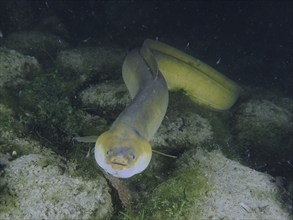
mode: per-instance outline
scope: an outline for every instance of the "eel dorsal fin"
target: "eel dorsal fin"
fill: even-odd
[[[159,72],[159,68],[156,60],[153,54],[153,53],[149,47],[145,44],[144,43],[141,49],[140,48],[140,53],[147,64],[148,65],[151,72],[153,76],[153,77],[155,81],[158,77]]]

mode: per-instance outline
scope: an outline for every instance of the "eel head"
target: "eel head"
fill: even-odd
[[[110,131],[105,132],[97,139],[95,147],[95,158],[99,166],[105,170],[108,173],[116,177],[123,178],[128,178],[145,170],[149,163],[151,159],[152,155],[152,151],[151,146],[148,141],[134,133],[121,134],[120,132]]]

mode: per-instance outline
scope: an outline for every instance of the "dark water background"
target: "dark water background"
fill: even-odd
[[[30,1],[2,1],[0,3],[0,28],[5,35],[18,30],[31,30],[38,26],[41,20],[50,16],[57,16],[66,28],[67,32],[62,32],[64,38],[73,45],[77,45],[83,42],[94,43],[107,41],[111,44],[126,45],[130,48],[140,45],[145,38],[155,38],[179,48],[185,48],[186,52],[192,51],[192,54],[223,72],[231,78],[243,85],[252,85],[275,89],[287,96],[292,96],[292,48],[293,22],[292,1],[156,1],[96,1],[92,0],[72,1],[61,0],[57,1],[48,0]]]

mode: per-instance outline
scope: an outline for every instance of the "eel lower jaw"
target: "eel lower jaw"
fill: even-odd
[[[117,156],[110,158],[110,161],[109,159],[108,164],[113,170],[118,171],[122,170],[128,167],[128,160],[126,158],[122,157],[115,157]]]

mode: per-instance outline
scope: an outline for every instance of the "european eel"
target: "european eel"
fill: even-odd
[[[149,142],[159,127],[163,119],[167,109],[168,103],[168,89],[173,90],[184,90],[185,94],[191,98],[191,100],[213,109],[221,110],[225,110],[231,107],[237,99],[241,88],[235,83],[211,67],[197,59],[186,54],[166,44],[149,39],[145,40],[141,49],[134,49],[125,58],[122,68],[122,76],[131,96],[132,100],[129,104],[113,123],[109,130],[100,135],[96,141],[95,148],[95,157],[96,161],[101,168],[108,173],[116,177],[123,178],[128,178],[145,170],[150,162],[152,157],[152,148]]]

